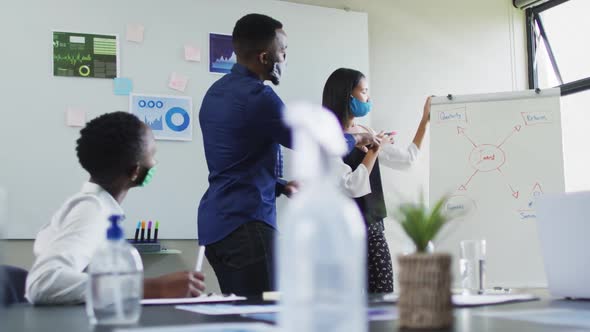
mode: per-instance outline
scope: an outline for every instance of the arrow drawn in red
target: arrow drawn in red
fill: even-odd
[[[519,195],[519,191],[515,191],[509,183],[508,185],[509,187],[512,192],[512,196],[517,199],[518,199]]]
[[[512,193],[512,196],[516,199],[518,199],[519,195],[519,191],[514,190],[514,189],[508,182],[507,184],[510,189]],[[497,168],[498,172],[506,179],[503,173],[500,168]]]
[[[467,182],[464,184],[460,186],[459,186],[458,190],[462,191],[466,191],[468,185],[472,179],[479,171],[480,170],[476,170],[469,178]]]

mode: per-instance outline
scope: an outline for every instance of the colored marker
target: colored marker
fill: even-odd
[[[148,222],[147,235],[147,242],[150,242],[151,240],[151,235],[152,221],[150,221]]]
[[[144,242],[145,238],[145,221],[142,221],[141,226],[141,242]]]
[[[138,240],[139,232],[141,225],[141,221],[138,221],[137,226],[135,231],[134,242],[137,242]]]
[[[154,242],[157,242],[158,238],[159,221],[156,221],[155,225],[154,238]]]

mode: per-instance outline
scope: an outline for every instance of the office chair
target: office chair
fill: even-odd
[[[25,296],[25,285],[28,271],[18,267],[6,265],[0,265],[0,304],[8,305],[16,303],[26,302]]]

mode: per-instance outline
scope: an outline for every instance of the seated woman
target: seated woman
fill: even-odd
[[[151,129],[132,114],[124,112],[116,112],[102,115],[92,120],[81,130],[76,149],[79,162],[90,175],[89,181],[83,184],[81,191],[65,201],[52,218],[38,233],[34,245],[35,262],[26,279],[26,297],[30,303],[59,304],[84,302],[89,277],[85,271],[96,250],[106,239],[106,231],[109,225],[108,216],[115,214],[124,214],[121,205],[130,188],[147,185],[154,173],[156,145]],[[144,278],[144,297],[151,298],[197,296],[205,289],[203,273],[186,271],[168,274],[157,278]]]

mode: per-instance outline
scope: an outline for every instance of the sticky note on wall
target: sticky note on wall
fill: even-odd
[[[188,44],[187,43],[184,47],[185,59],[187,61],[200,62],[201,60],[201,56],[200,49],[192,45]]]
[[[128,24],[127,26],[126,39],[129,41],[139,43],[143,42],[145,29],[143,25],[139,24]]]
[[[169,88],[179,91],[184,92],[186,88],[188,82],[188,78],[182,75],[175,72],[173,72],[170,77],[169,84],[168,83]]]
[[[114,78],[113,82],[114,86],[113,87],[115,96],[116,95],[128,95],[131,93],[133,86],[132,80],[128,78]]]
[[[83,108],[77,107],[68,107],[66,111],[66,125],[72,127],[82,127],[85,125],[86,121],[86,112]]]

